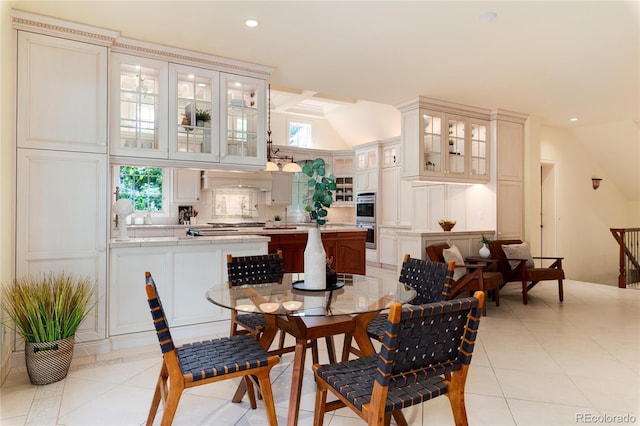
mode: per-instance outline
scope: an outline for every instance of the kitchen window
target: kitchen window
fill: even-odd
[[[292,183],[292,203],[290,207],[292,211],[297,212],[304,212],[306,207],[309,196],[310,191],[309,190],[308,183],[309,177],[303,173],[299,172],[293,174]]]
[[[312,147],[312,124],[309,122],[300,121],[296,120],[288,120],[289,138],[289,145],[292,146],[304,147],[308,148]]]
[[[115,170],[116,181],[115,186],[119,187],[119,192],[120,198],[125,198],[130,200],[134,206],[135,211],[139,211],[160,213],[165,211],[165,187],[164,182],[169,182],[165,177],[165,169],[161,168],[129,166],[117,166]]]

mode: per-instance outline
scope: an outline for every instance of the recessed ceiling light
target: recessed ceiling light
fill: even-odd
[[[578,118],[574,117],[575,118],[570,118],[571,123],[572,122],[574,122],[578,121]]]
[[[244,23],[245,23],[246,26],[253,28],[253,27],[257,27],[259,24],[259,22],[255,19],[246,19]]]
[[[497,13],[495,12],[490,11],[482,14],[479,17],[480,20],[487,22],[494,20],[497,16]]]

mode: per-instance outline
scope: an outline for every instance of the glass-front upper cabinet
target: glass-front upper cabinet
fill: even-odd
[[[266,165],[266,132],[265,123],[266,101],[266,84],[264,80],[231,74],[221,73],[220,93],[222,109],[220,121],[220,162],[225,163]]]
[[[489,153],[488,123],[483,121],[471,120],[471,136],[470,141],[471,145],[470,162],[470,167],[469,171],[470,175],[475,176],[489,177],[489,169],[488,165]]]
[[[489,178],[488,157],[489,153],[488,122],[471,118],[440,113],[424,112],[422,116],[423,124],[423,166],[422,174],[427,175],[476,179],[484,180]]]
[[[446,170],[452,174],[464,174],[466,169],[465,167],[466,161],[466,119],[461,117],[447,116],[448,129],[447,130],[447,151],[448,155],[446,156],[447,164]]]
[[[169,64],[169,92],[171,96],[169,102],[169,157],[176,159],[215,162],[219,162],[219,117],[219,72],[175,64]]]
[[[431,113],[425,113],[422,115],[423,129],[423,145],[424,159],[423,163],[424,171],[431,172],[442,173],[445,169],[443,158],[443,143],[442,126],[444,119],[442,115]]]
[[[161,158],[167,158],[167,86],[168,64],[164,62],[122,54],[115,53],[111,55],[111,111],[110,153],[116,155]]]

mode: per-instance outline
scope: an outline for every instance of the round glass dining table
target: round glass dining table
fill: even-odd
[[[295,337],[294,359],[287,420],[287,425],[296,425],[298,421],[305,355],[308,343],[324,337],[327,341],[330,363],[335,361],[332,336],[342,334],[353,336],[363,356],[374,353],[374,348],[366,332],[367,325],[379,312],[388,308],[395,302],[405,303],[413,299],[416,294],[415,290],[395,280],[386,280],[376,277],[347,274],[339,274],[337,284],[323,289],[310,288],[305,286],[303,273],[285,273],[281,282],[235,286],[224,283],[211,287],[206,293],[206,298],[215,305],[242,312],[264,313],[266,326],[259,340],[262,347],[269,349],[279,329]],[[240,387],[233,398],[233,402],[240,402],[245,389]],[[343,358],[349,355],[343,349]]]
[[[404,303],[413,299],[416,293],[412,288],[400,283],[369,276],[346,274],[340,274],[336,285],[320,289],[306,287],[304,281],[304,273],[285,273],[281,282],[236,286],[229,286],[228,283],[210,288],[206,294],[207,299],[216,305],[241,312],[258,312],[274,315],[305,316],[317,316],[324,317],[340,315],[350,315],[377,312],[387,308],[394,302]]]

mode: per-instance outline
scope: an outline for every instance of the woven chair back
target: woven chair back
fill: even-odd
[[[461,366],[470,364],[478,329],[481,312],[479,298],[469,297],[420,305],[392,306],[381,348],[376,375],[376,379],[381,385],[393,388],[458,370]]]
[[[146,271],[146,291],[149,305],[154,325],[161,349],[162,354],[175,350],[175,346],[170,332],[169,325],[166,319],[165,313],[154,281],[150,273]]]
[[[416,290],[417,296],[410,302],[415,305],[434,302],[448,299],[453,272],[448,273],[448,265],[443,263],[427,261],[420,259],[405,256],[400,274],[399,281],[411,287]]]
[[[282,257],[282,252],[278,250],[278,253],[262,255],[244,256],[234,257],[228,254],[227,261],[227,268],[229,285],[234,286],[276,282],[281,282],[284,274],[284,263]]]

